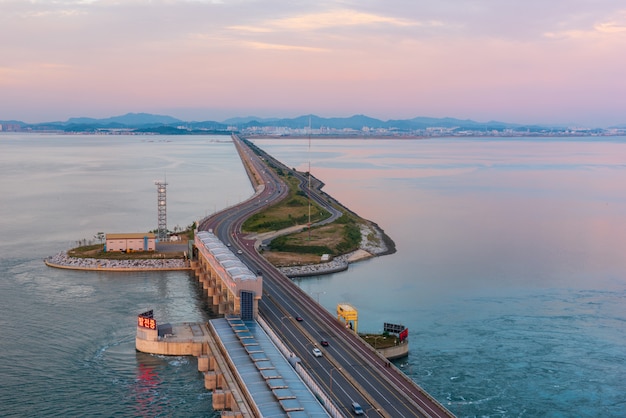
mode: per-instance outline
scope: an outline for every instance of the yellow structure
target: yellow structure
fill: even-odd
[[[352,305],[345,303],[341,303],[337,305],[337,313],[338,317],[337,319],[346,324],[346,327],[350,328],[353,332],[358,333],[358,311]]]

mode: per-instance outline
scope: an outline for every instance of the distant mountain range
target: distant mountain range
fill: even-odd
[[[137,132],[175,134],[204,133],[227,133],[234,130],[243,131],[273,127],[295,130],[303,130],[309,127],[314,130],[326,129],[331,130],[383,130],[399,132],[410,132],[438,128],[459,131],[513,131],[546,132],[552,130],[563,130],[568,128],[560,126],[523,125],[496,121],[480,122],[465,119],[417,117],[411,119],[381,120],[363,115],[357,115],[341,118],[325,118],[314,115],[305,115],[293,118],[268,118],[246,117],[232,118],[222,122],[214,121],[185,121],[169,116],[144,113],[129,113],[124,115],[100,119],[81,117],[68,119],[64,121],[30,124],[18,121],[0,121],[5,130],[52,131],[75,132],[92,132],[102,130],[130,130]],[[614,128],[625,128],[625,124]]]

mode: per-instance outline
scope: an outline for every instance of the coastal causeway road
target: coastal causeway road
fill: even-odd
[[[259,304],[259,313],[295,356],[299,357],[303,366],[345,415],[351,416],[351,402],[360,402],[366,416],[399,417],[453,417],[451,413],[362,340],[269,263],[255,250],[253,241],[247,239],[241,232],[241,226],[245,220],[264,206],[278,201],[287,195],[287,187],[274,172],[265,165],[268,160],[273,164],[281,164],[266,154],[261,158],[255,153],[237,136],[233,134],[233,140],[256,189],[256,193],[246,201],[201,220],[199,230],[211,230],[224,242],[241,251],[240,258],[250,269],[263,275],[263,296]],[[315,348],[322,350],[322,356],[318,357],[311,352]],[[322,340],[330,342],[325,348],[319,344]],[[321,198],[325,206],[329,204],[326,198]],[[320,188],[322,182],[315,182]],[[318,188],[315,194],[321,196]]]

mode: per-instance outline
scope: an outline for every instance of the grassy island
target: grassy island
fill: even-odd
[[[331,215],[327,210],[308,198],[307,194],[299,188],[300,178],[308,176],[308,173],[297,173],[296,169],[290,170],[274,167],[270,163],[270,168],[274,170],[283,180],[289,189],[287,197],[280,201],[251,216],[242,226],[242,232],[249,234],[260,234],[282,230],[291,232],[281,233],[271,240],[270,245],[261,248],[261,252],[273,265],[278,266],[321,263],[321,255],[327,254],[331,258],[358,250],[362,241],[361,225],[371,224],[329,198],[329,203],[344,214],[329,224],[315,226],[314,224],[329,218]],[[318,184],[322,184],[318,180],[314,180]]]

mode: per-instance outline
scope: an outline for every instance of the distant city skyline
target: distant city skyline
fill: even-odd
[[[527,124],[553,124],[604,127],[626,123],[626,5],[617,0],[496,2],[485,0],[466,2],[407,0],[387,2],[331,1],[300,2],[232,0],[72,0],[27,2],[16,0],[0,0],[0,36],[6,40],[0,59],[0,120],[18,120],[30,123],[68,120],[72,117],[104,118],[134,111],[168,115],[184,120],[222,120],[245,116],[289,118],[305,114],[344,118],[359,113],[383,120],[427,116]]]

